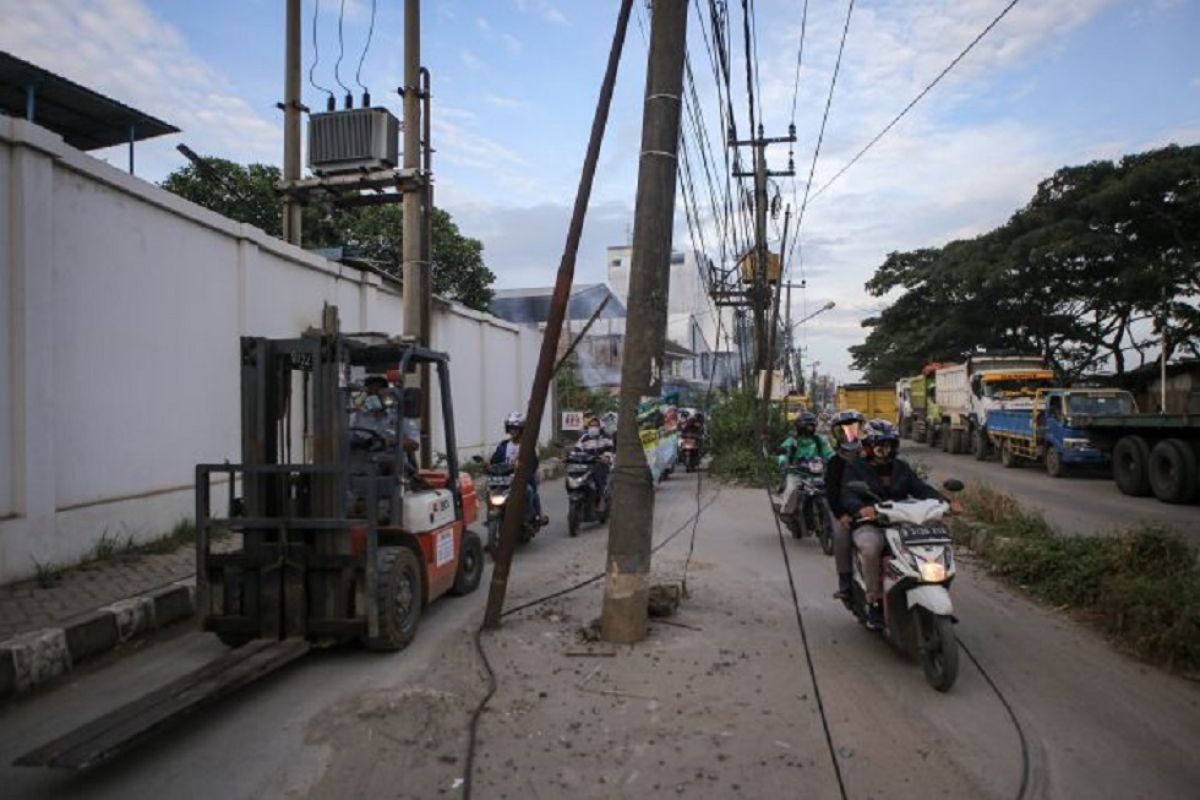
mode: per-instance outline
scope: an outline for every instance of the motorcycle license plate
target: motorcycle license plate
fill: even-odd
[[[929,542],[951,542],[950,531],[943,525],[920,525],[905,527],[900,533],[902,542],[908,543]]]

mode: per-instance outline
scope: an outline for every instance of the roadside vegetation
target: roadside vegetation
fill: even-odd
[[[740,483],[761,486],[765,469],[773,484],[776,478],[777,467],[774,458],[763,456],[760,446],[759,427],[762,405],[751,390],[738,390],[730,393],[713,408],[708,420],[709,449],[712,454],[710,470],[715,476]],[[767,440],[773,448],[787,437],[787,424],[780,407],[772,405]]]
[[[1046,603],[1076,611],[1129,651],[1150,662],[1192,675],[1200,675],[1200,568],[1190,547],[1161,527],[1147,523],[1111,535],[1076,537],[1060,535],[1040,513],[1023,509],[1013,496],[978,484],[960,495],[968,515],[955,521],[956,538],[975,553],[988,570]]]

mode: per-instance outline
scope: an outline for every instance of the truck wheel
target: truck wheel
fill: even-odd
[[[474,531],[464,530],[458,567],[451,593],[457,596],[463,596],[471,593],[478,587],[482,576],[484,560],[483,547],[479,536]]]
[[[378,602],[378,635],[374,637],[364,636],[361,641],[367,649],[380,652],[396,652],[407,646],[415,636],[421,612],[422,594],[422,581],[420,565],[415,554],[405,546],[379,548],[379,555],[377,588]]]
[[[1113,451],[1112,466],[1114,480],[1121,492],[1130,496],[1146,496],[1151,494],[1148,469],[1149,465],[1149,447],[1144,438],[1140,436],[1125,436],[1118,441]]]
[[[1166,439],[1157,443],[1150,453],[1149,468],[1150,483],[1156,497],[1161,501],[1169,503],[1188,503],[1195,495],[1197,476],[1197,467],[1195,455],[1185,442],[1178,439]]]
[[[1000,460],[1003,467],[1008,468],[1014,468],[1018,466],[1017,458],[1010,443],[1006,439],[1000,446]]]
[[[1047,473],[1050,477],[1057,478],[1063,477],[1067,471],[1065,466],[1062,462],[1061,455],[1055,447],[1048,446],[1045,455],[1045,464]]]
[[[942,424],[939,436],[940,444],[942,451],[948,453],[950,452],[951,434],[952,433],[950,423],[947,422]]]
[[[913,428],[912,438],[915,443],[924,443],[926,440],[925,429],[924,425],[915,425]]]
[[[985,429],[980,428],[976,430],[973,439],[973,443],[972,452],[976,460],[983,461],[987,460],[989,453],[990,443]]]
[[[955,429],[950,432],[948,449],[950,454],[957,455],[961,454],[965,452],[964,441],[964,431],[960,429]]]

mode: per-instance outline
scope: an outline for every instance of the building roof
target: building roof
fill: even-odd
[[[178,132],[178,128],[152,116],[0,50],[0,111],[16,117],[26,118],[32,87],[33,122],[62,136],[66,143],[81,150],[93,150]]]
[[[496,316],[511,322],[522,324],[536,324],[548,321],[554,287],[537,287],[535,288],[496,290],[488,310]],[[568,304],[567,320],[587,320],[607,297],[609,301],[600,315],[601,319],[625,318],[626,310],[623,304],[605,283],[574,285]]]

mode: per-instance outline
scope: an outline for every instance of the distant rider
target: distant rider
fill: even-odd
[[[896,457],[899,448],[900,438],[895,426],[887,420],[875,419],[867,423],[862,435],[863,458],[846,463],[842,479],[841,508],[853,512],[853,542],[862,559],[864,578],[867,585],[867,628],[880,631],[884,626],[881,558],[886,542],[883,530],[875,524],[876,514],[874,502],[849,488],[851,482],[864,482],[875,495],[884,500],[927,499],[947,501],[934,487],[919,478],[909,465]],[[963,507],[956,499],[949,502],[952,513],[961,513]]]
[[[506,464],[516,466],[518,457],[521,437],[526,424],[525,415],[518,411],[512,411],[505,420],[505,430],[509,438],[498,445],[492,456],[490,463],[494,465]],[[538,520],[540,525],[545,526],[549,521],[547,516],[543,514],[539,491],[538,473],[539,461],[535,452],[527,488],[527,502],[531,513]]]
[[[607,433],[598,417],[592,416],[588,420],[583,434],[574,446],[575,450],[597,457],[597,461],[592,474],[594,484],[597,510],[601,510],[603,506],[610,473],[610,466],[615,454],[615,443]]]

